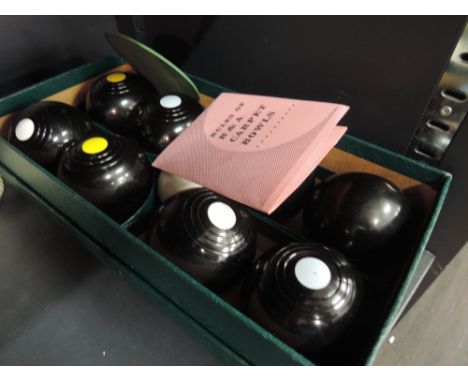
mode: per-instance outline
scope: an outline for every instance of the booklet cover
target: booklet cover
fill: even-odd
[[[301,184],[345,133],[346,127],[336,125],[350,108],[345,105],[321,102],[232,93],[221,93],[208,108],[157,157],[153,164],[155,167],[199,184],[224,196],[261,211],[270,214]]]

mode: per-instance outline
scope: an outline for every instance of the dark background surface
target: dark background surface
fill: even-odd
[[[107,16],[0,16],[0,45],[2,53],[2,58],[0,62],[0,97],[70,69],[101,57],[112,52],[112,48],[106,43],[103,33],[110,30],[117,30],[115,17]]]
[[[117,30],[133,34],[132,22],[139,24],[137,35],[189,72],[238,91],[346,103],[352,107],[346,119],[351,134],[404,154],[416,126],[451,54],[465,21],[464,17],[181,17],[154,16],[141,18],[101,16],[97,17],[52,16],[42,17],[2,17],[0,21],[0,44],[3,58],[0,62],[0,95],[5,95],[111,52],[103,36],[104,31]],[[219,362],[195,341],[110,271],[101,265],[60,227],[50,221],[13,190],[8,189],[0,205],[0,251],[0,364],[211,364]],[[429,246],[438,258],[426,283],[430,282],[453,257],[468,239],[468,207],[464,193],[468,188],[468,171],[465,165],[468,129],[466,120],[440,166],[454,174],[453,185]]]

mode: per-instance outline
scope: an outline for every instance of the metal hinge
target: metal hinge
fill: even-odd
[[[418,125],[414,136],[409,145],[406,155],[413,158],[435,165],[439,164],[465,118],[468,112],[468,22],[455,49],[450,59],[449,65],[443,74],[435,92],[432,97],[424,114]]]

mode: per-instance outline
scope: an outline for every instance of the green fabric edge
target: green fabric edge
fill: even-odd
[[[391,325],[395,316],[398,314],[400,307],[404,300],[412,279],[415,273],[420,260],[423,255],[436,223],[451,184],[452,179],[452,175],[445,172],[444,181],[440,194],[439,199],[434,209],[422,239],[416,251],[416,255],[411,265],[400,289],[398,296],[395,301],[384,324],[377,341],[367,360],[366,365],[372,365],[374,362],[383,344],[393,327]]]

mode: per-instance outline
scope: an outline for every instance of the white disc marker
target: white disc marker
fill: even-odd
[[[160,105],[165,108],[168,109],[172,109],[177,107],[181,105],[182,101],[182,100],[179,96],[175,95],[165,95],[167,96],[163,96],[160,100]]]
[[[213,202],[208,208],[207,212],[210,222],[215,226],[220,229],[227,230],[233,228],[236,223],[236,215],[233,209],[228,205],[222,202]]]
[[[29,140],[32,136],[35,130],[35,126],[33,121],[32,120],[28,118],[23,118],[25,119],[20,120],[16,126],[15,128],[15,132],[16,138],[20,141],[25,141]]]
[[[319,290],[324,288],[330,283],[331,279],[331,273],[329,268],[326,263],[319,259],[314,257],[306,257],[301,259],[296,263],[295,268],[295,273],[296,277],[301,284],[305,287],[309,289],[315,290]]]

